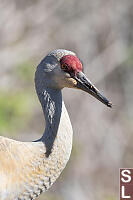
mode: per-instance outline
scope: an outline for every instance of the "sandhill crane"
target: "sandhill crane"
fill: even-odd
[[[3,137],[0,137],[0,200],[29,200],[34,199],[49,188],[59,176],[67,163],[71,154],[73,133],[71,123],[68,114],[62,99],[61,89],[65,87],[72,88],[78,88],[92,95],[110,108],[112,105],[85,76],[82,71],[82,65],[79,59],[74,52],[62,49],[58,49],[51,52],[44,58],[38,66],[35,75],[35,88],[45,116],[46,125],[44,133],[42,137],[36,141],[32,142],[23,142],[17,141]]]

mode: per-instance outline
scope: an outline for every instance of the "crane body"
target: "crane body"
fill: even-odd
[[[58,95],[56,92],[56,99],[54,92],[44,91],[44,96],[46,108],[45,110],[46,120],[46,126],[48,134],[44,135],[40,140],[33,142],[21,142],[10,139],[4,137],[0,137],[0,192],[0,196],[2,200],[12,200],[23,199],[27,200],[36,198],[40,193],[46,191],[53,184],[60,174],[65,167],[67,162],[69,159],[72,147],[72,137],[73,133],[69,117],[66,109],[64,103],[62,100],[61,91],[58,91]],[[53,141],[48,137],[53,138]],[[50,119],[51,123],[48,123]]]
[[[69,159],[71,153],[72,145],[73,132],[70,120],[62,98],[61,90],[65,87],[82,89],[95,97],[108,106],[111,107],[111,103],[104,97],[99,92],[84,75],[81,71],[81,63],[73,52],[59,49],[53,51],[44,58],[38,66],[35,75],[35,85],[37,94],[43,110],[46,124],[44,132],[41,138],[36,141],[30,142],[21,142],[0,136],[0,200],[32,200],[39,196],[43,192],[49,189],[59,176],[65,167]],[[66,70],[66,63],[68,67]]]

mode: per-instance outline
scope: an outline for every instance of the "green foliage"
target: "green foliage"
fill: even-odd
[[[31,84],[34,76],[35,68],[32,63],[27,61],[27,62],[22,63],[18,66],[16,67],[15,71],[16,75],[19,79],[24,81],[26,83],[27,82]]]
[[[30,97],[29,95],[22,92],[20,94],[20,92],[13,94],[10,90],[10,93],[0,91],[0,134],[9,133],[14,133],[27,124],[28,120],[30,117],[31,112],[29,112],[29,106],[31,111],[31,106]]]

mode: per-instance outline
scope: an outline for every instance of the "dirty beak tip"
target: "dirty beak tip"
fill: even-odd
[[[107,106],[111,108],[112,108],[112,102],[108,102]]]

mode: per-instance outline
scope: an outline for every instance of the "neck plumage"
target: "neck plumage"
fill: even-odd
[[[57,135],[58,129],[59,127],[62,110],[62,97],[61,90],[52,89],[46,88],[44,88],[42,92],[38,94],[39,99],[42,106],[42,107],[44,114],[46,124],[45,126],[45,130],[43,135],[41,139],[39,140],[41,141],[45,144],[46,150],[46,154],[47,158],[50,154],[55,140],[55,139]]]
[[[39,65],[36,72],[35,77],[35,85],[37,94],[43,110],[45,118],[46,125],[45,126],[45,130],[43,136],[37,141],[37,145],[40,149],[39,152],[43,152],[43,156],[44,154],[46,155],[42,158],[45,160],[45,159],[50,162],[52,158],[55,162],[55,168],[58,168],[60,172],[63,170],[70,156],[71,151],[72,147],[72,141],[73,133],[71,123],[66,109],[63,101],[62,100],[62,94],[60,89],[53,89],[48,78],[47,73],[45,74],[41,64]],[[57,162],[60,166],[61,163],[61,167],[57,166]]]

